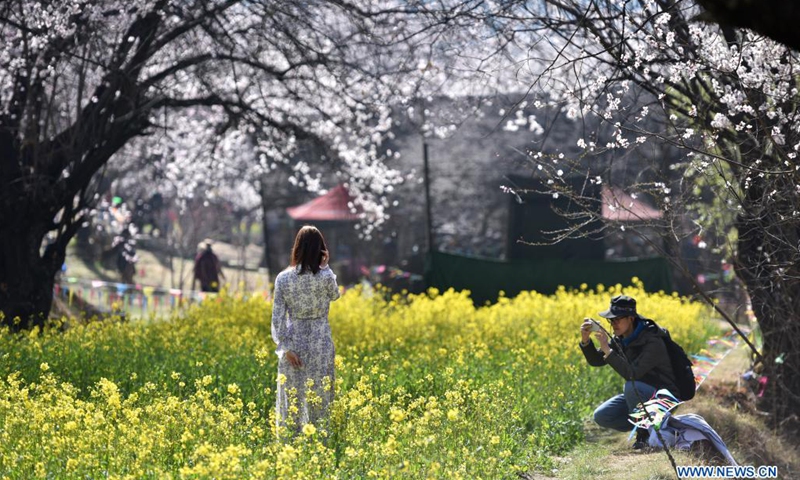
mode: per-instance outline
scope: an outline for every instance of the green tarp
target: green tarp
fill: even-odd
[[[584,282],[592,289],[598,284],[609,286],[617,284],[629,285],[633,277],[639,277],[647,291],[673,291],[672,278],[668,262],[663,258],[629,261],[571,260],[550,259],[506,261],[471,257],[438,252],[428,253],[425,266],[425,286],[445,290],[451,287],[458,291],[466,289],[471,291],[473,301],[477,304],[496,301],[502,289],[507,297],[512,297],[524,290],[533,290],[546,294],[555,292],[559,286],[579,288]]]

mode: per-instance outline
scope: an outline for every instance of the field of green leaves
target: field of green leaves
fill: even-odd
[[[260,297],[245,299],[224,294],[171,318],[124,322],[113,319],[20,335],[0,334],[0,478],[309,478],[514,478],[517,472],[552,468],[552,458],[583,441],[583,426],[597,402],[619,391],[622,381],[609,370],[588,368],[577,346],[581,319],[607,307],[609,297],[623,289],[618,287],[561,291],[550,297],[530,292],[476,309],[467,294],[450,291],[404,296],[352,289],[332,305],[330,318],[336,346],[336,398],[332,411],[330,436],[310,427],[291,443],[276,442],[274,410],[277,360],[269,333],[271,304]],[[709,313],[704,307],[667,294],[645,294],[640,285],[623,290],[637,298],[640,312],[666,326],[689,351],[698,351],[713,329],[705,319]]]

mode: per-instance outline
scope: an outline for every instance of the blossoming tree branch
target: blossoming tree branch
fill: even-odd
[[[7,325],[41,324],[50,309],[54,275],[64,261],[66,247],[97,201],[97,184],[108,165],[124,153],[173,162],[189,186],[210,172],[260,168],[266,172],[277,163],[289,162],[300,140],[323,143],[342,181],[346,181],[372,226],[380,223],[386,203],[385,194],[401,177],[385,164],[379,144],[391,125],[390,108],[392,98],[409,96],[418,88],[437,30],[437,24],[415,21],[417,10],[408,2],[329,1],[306,3],[231,0],[153,1],[53,1],[9,0],[0,6],[0,231],[0,307]],[[318,182],[313,161],[291,167],[298,179],[313,188]],[[214,161],[200,162],[212,156],[201,150],[211,144]]]

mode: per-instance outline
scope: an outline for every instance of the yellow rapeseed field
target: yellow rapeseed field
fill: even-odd
[[[309,425],[291,442],[276,441],[274,404],[277,361],[269,334],[270,303],[260,298],[245,299],[224,294],[170,318],[125,322],[113,319],[19,335],[0,334],[0,478],[18,479],[41,478],[295,478],[514,478],[519,471],[552,468],[551,458],[583,440],[583,425],[595,404],[621,389],[621,380],[608,369],[589,369],[577,347],[581,319],[605,308],[611,295],[623,291],[638,298],[640,312],[666,326],[689,351],[697,351],[713,330],[705,320],[710,311],[699,305],[668,294],[648,294],[636,286],[561,291],[549,296],[530,292],[476,309],[466,293],[430,291],[421,295],[391,295],[380,289],[368,292],[353,288],[332,305],[330,318],[336,346],[335,398],[329,431]]]

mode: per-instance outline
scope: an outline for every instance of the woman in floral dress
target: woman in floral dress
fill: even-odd
[[[303,226],[297,234],[291,254],[291,266],[276,276],[271,329],[272,338],[277,345],[276,352],[279,358],[277,396],[277,423],[280,431],[282,426],[288,428],[290,432],[298,432],[307,423],[324,429],[334,390],[334,347],[328,320],[329,304],[340,296],[335,275],[328,266],[329,255],[327,246],[321,232],[314,226]]]

